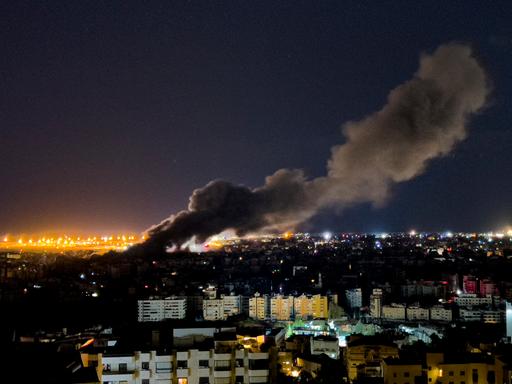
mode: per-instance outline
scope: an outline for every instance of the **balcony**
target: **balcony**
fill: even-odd
[[[214,377],[217,378],[227,378],[231,377],[231,370],[221,371],[214,370]]]
[[[132,371],[122,371],[124,372],[116,371],[103,371],[102,375],[103,377],[102,381],[130,381],[134,379],[134,372]]]

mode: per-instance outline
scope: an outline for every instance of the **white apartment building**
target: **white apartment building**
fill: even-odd
[[[372,294],[370,297],[370,313],[371,317],[376,318],[381,318],[382,314],[383,297],[383,293],[382,289],[378,288],[374,288]]]
[[[361,288],[356,288],[352,289],[346,290],[346,294],[347,302],[352,309],[358,308],[362,307],[362,292]]]
[[[423,308],[416,306],[411,306],[406,309],[407,319],[407,320],[411,321],[424,320],[429,320],[429,311],[427,308]]]
[[[466,308],[464,309],[460,309],[460,320],[466,322],[481,322],[494,324],[503,322],[504,312],[499,310],[493,310],[471,309]]]
[[[241,296],[229,295],[221,295],[221,299],[207,299],[203,300],[203,319],[209,321],[224,320],[233,315],[239,314],[241,311],[241,303],[242,299]]]
[[[223,300],[223,309],[225,318],[226,318],[230,316],[236,315],[241,313],[242,301],[242,297],[239,295],[221,295],[221,299]]]
[[[270,314],[270,299],[268,295],[260,295],[259,293],[255,293],[254,297],[249,299],[249,317],[255,319],[264,320],[269,318]]]
[[[340,353],[339,341],[336,337],[328,336],[315,336],[317,337],[310,336],[310,351],[312,355],[318,355],[325,354],[333,359],[339,359]]]
[[[163,299],[158,299],[138,300],[138,322],[153,322],[162,321],[166,319],[184,319],[186,316],[187,307],[186,298],[170,297]]]
[[[473,322],[475,321],[480,322],[482,318],[481,310],[477,309],[470,309],[462,308],[464,309],[460,309],[459,316],[460,316],[460,320],[466,322]]]
[[[85,367],[96,366],[99,379],[101,383],[121,384],[204,384],[208,383],[221,384],[269,383],[269,353],[255,352],[243,348],[229,353],[218,353],[214,349],[203,351],[192,349],[167,355],[157,355],[156,351],[146,352],[135,352],[131,354],[122,355],[94,354],[82,353],[82,360]]]
[[[382,318],[386,320],[395,321],[405,320],[406,318],[406,309],[405,305],[401,304],[394,304],[394,303],[390,305],[386,305],[382,306]]]
[[[495,324],[503,322],[504,312],[500,310],[485,310],[483,311],[482,312],[482,319],[484,323],[488,323]]]
[[[204,320],[211,321],[224,320],[226,317],[224,313],[224,308],[223,299],[204,299],[203,302],[203,316]]]
[[[489,305],[492,304],[493,299],[491,295],[488,295],[484,297],[478,297],[477,294],[467,293],[465,294],[460,294],[459,296],[455,297],[455,302],[457,305],[462,307],[467,306]]]
[[[432,321],[436,321],[451,322],[453,317],[452,311],[451,309],[447,309],[442,306],[435,306],[431,308],[430,309],[430,320]]]

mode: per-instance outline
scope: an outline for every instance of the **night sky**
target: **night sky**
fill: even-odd
[[[320,214],[303,229],[347,231],[449,230],[493,230],[512,224],[512,9],[511,1],[478,2],[377,1],[373,2],[201,1],[66,1],[44,2],[15,0],[0,2],[0,233],[56,231],[107,232],[124,230],[141,231],[186,206],[191,190],[219,178],[253,187],[261,185],[265,176],[282,167],[303,168],[309,176],[322,176],[331,146],[344,141],[339,127],[348,120],[359,119],[383,106],[390,90],[414,75],[421,52],[430,52],[444,42],[459,41],[471,44],[493,83],[493,92],[488,107],[471,121],[470,136],[448,156],[432,162],[424,174],[395,188],[393,197],[383,209],[359,204],[340,215],[332,210]]]

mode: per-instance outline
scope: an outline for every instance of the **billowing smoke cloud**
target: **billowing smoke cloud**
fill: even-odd
[[[393,185],[414,178],[424,171],[430,160],[448,154],[456,144],[466,137],[468,118],[484,106],[489,89],[485,73],[467,45],[453,43],[440,46],[433,54],[421,56],[419,69],[412,79],[393,89],[388,96],[387,102],[382,109],[360,120],[346,123],[343,128],[346,143],[333,147],[327,165],[327,176],[308,179],[301,170],[282,169],[267,177],[262,187],[252,189],[220,180],[210,182],[205,187],[195,190],[191,196],[188,209],[172,216],[148,230],[148,244],[159,247],[178,246],[193,238],[198,242],[230,228],[240,235],[263,230],[278,229],[290,229],[310,218],[322,208],[331,207],[343,208],[354,204],[367,202],[377,205],[383,204],[389,197]]]

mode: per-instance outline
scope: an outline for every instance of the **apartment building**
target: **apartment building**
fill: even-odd
[[[169,297],[168,298],[162,299],[151,298],[147,300],[138,300],[138,322],[156,322],[168,319],[183,319],[186,317],[187,307],[187,298]]]
[[[220,350],[214,349],[206,350],[192,349],[160,355],[154,351],[112,355],[99,353],[98,354],[82,353],[83,364],[87,367],[92,366],[96,367],[100,382],[112,384],[209,384],[222,384],[269,383],[269,354],[265,352],[257,352],[240,347],[240,349],[228,350]]]

